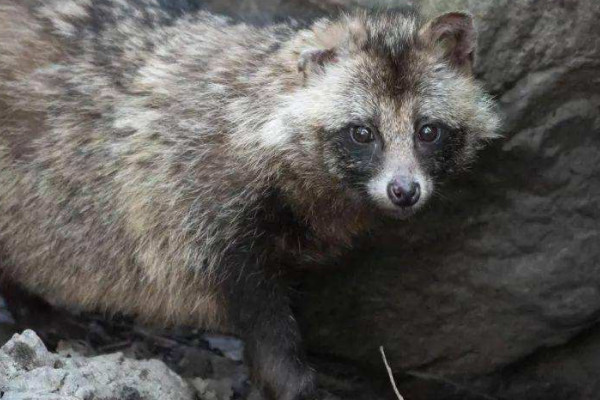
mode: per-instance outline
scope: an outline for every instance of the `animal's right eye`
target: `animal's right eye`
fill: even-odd
[[[443,132],[443,128],[437,125],[432,124],[428,124],[422,126],[419,130],[417,135],[419,140],[426,143],[433,143],[439,140]]]
[[[362,144],[366,144],[375,141],[375,136],[371,128],[364,126],[354,126],[350,128],[350,132],[353,140],[357,143]]]

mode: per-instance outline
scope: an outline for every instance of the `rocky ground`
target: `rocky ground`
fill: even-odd
[[[393,225],[340,263],[345,269],[310,274],[299,281],[297,303],[309,348],[323,374],[322,383],[343,399],[394,399],[377,348],[384,345],[402,392],[408,400],[539,400],[594,400],[600,398],[600,231],[600,26],[600,2],[593,0],[560,0],[544,2],[532,0],[422,0],[425,14],[434,14],[451,9],[467,9],[475,15],[480,34],[476,73],[497,99],[504,116],[504,138],[486,150],[470,174],[448,184],[443,196],[418,218],[401,226]],[[124,318],[108,321],[94,315],[70,315],[23,296],[6,296],[13,316],[0,312],[0,341],[5,341],[25,328],[33,328],[52,352],[75,352],[72,361],[46,364],[59,358],[48,354],[29,332],[0,351],[0,363],[14,367],[17,374],[31,374],[35,365],[59,376],[74,365],[96,368],[111,360],[141,372],[146,364],[126,360],[158,359],[185,380],[185,393],[202,398],[240,398],[252,397],[243,364],[201,333],[188,331],[164,332],[137,327]],[[205,0],[207,8],[260,24],[291,17],[305,19],[355,7],[400,6],[409,0]],[[27,353],[45,362],[31,365],[14,358],[26,342]],[[143,390],[112,393],[113,398],[143,399]],[[79,357],[120,352],[127,357],[105,355],[87,360]],[[150,362],[155,370],[170,375],[161,363]],[[117,382],[120,371],[102,367]],[[6,394],[2,399],[23,399],[18,394]],[[178,378],[171,377],[172,387],[181,387]]]
[[[182,328],[170,330],[137,325],[131,319],[124,317],[109,317],[87,313],[76,313],[54,308],[44,301],[28,294],[13,286],[5,285],[1,290],[9,300],[0,297],[0,399],[5,400],[236,400],[262,400],[260,394],[251,386],[246,368],[243,362],[243,343],[236,338]],[[384,374],[384,364],[380,364],[380,376],[367,379],[368,373],[363,373],[349,363],[320,358],[314,358],[319,367],[321,387],[331,393],[331,399],[371,400],[388,398],[391,393],[391,385],[380,379]]]

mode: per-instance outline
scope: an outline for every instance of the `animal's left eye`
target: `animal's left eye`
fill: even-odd
[[[364,126],[355,126],[351,128],[351,135],[353,140],[358,143],[363,144],[369,143],[375,140],[374,132],[368,127]]]
[[[443,132],[443,128],[437,125],[427,124],[422,126],[419,130],[417,134],[418,139],[422,142],[428,143],[432,143],[437,141],[441,137]]]

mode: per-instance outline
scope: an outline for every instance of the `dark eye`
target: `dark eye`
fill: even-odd
[[[442,128],[436,125],[432,125],[428,124],[429,125],[423,125],[420,129],[417,136],[420,141],[428,143],[432,143],[436,141],[440,138],[442,132]]]
[[[351,132],[352,138],[355,142],[363,144],[369,143],[375,140],[375,136],[370,128],[363,126],[356,126],[351,128]]]

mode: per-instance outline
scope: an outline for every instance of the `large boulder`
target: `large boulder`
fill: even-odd
[[[392,366],[418,376],[430,376],[474,386],[487,393],[533,399],[533,392],[559,380],[571,389],[569,397],[559,390],[547,391],[544,399],[587,398],[582,394],[599,381],[593,362],[582,363],[578,373],[561,374],[540,364],[546,360],[542,357],[527,368],[528,378],[511,376],[528,387],[527,392],[501,383],[504,375],[514,370],[519,361],[546,348],[567,343],[597,323],[600,312],[600,23],[600,2],[592,0],[530,1],[423,1],[425,13],[432,14],[456,7],[467,9],[475,15],[480,34],[476,73],[496,97],[504,116],[504,137],[484,152],[469,174],[447,185],[439,199],[421,215],[408,222],[394,223],[343,262],[345,269],[311,276],[304,282],[302,311],[308,342],[313,351],[340,356],[370,365],[380,364],[377,346],[384,345]],[[552,354],[554,365],[566,365],[585,351],[568,352],[568,346]],[[598,343],[587,346],[599,354]]]

